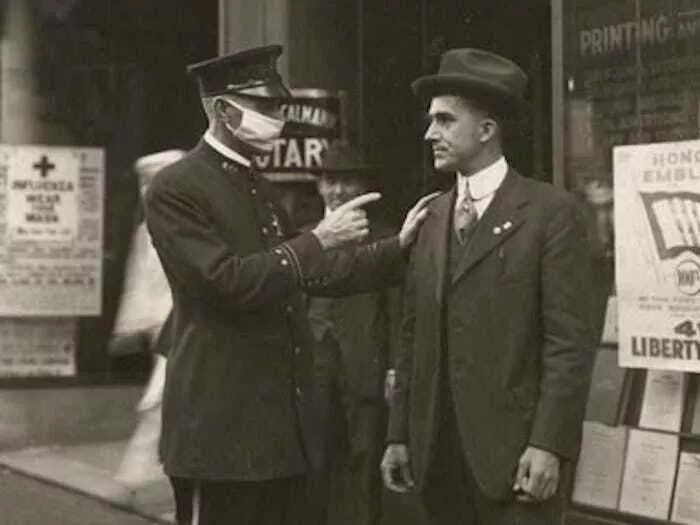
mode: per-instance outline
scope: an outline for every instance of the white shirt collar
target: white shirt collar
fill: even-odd
[[[248,168],[251,168],[251,160],[242,155],[226,145],[219,140],[209,130],[204,133],[204,140],[214,149],[222,155],[231,160]]]
[[[477,201],[493,194],[499,188],[506,176],[509,168],[505,159],[502,155],[496,162],[470,176],[466,177],[460,173],[457,180],[458,199],[460,202],[466,191],[467,180],[468,182],[470,191],[473,199]]]

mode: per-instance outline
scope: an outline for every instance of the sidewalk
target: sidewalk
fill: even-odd
[[[0,453],[0,465],[16,472],[79,492],[130,510],[136,513],[162,523],[169,524],[174,523],[174,507],[169,484],[165,476],[141,486],[131,494],[126,487],[114,478],[128,442],[124,441],[111,441],[68,446],[56,446],[27,449]]]

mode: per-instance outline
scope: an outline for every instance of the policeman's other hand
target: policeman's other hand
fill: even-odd
[[[548,451],[531,446],[529,446],[521,456],[518,466],[513,490],[518,500],[524,503],[545,501],[553,496],[558,488],[560,476],[560,462],[557,456]]]
[[[427,216],[428,212],[427,205],[441,193],[439,192],[434,192],[421,198],[417,202],[409,211],[406,216],[399,235],[400,244],[402,248],[409,246],[414,241],[420,226]]]
[[[362,207],[381,198],[381,193],[371,192],[360,195],[341,205],[326,216],[312,231],[316,236],[324,249],[331,249],[347,244],[364,240],[369,232],[369,223],[365,211]]]
[[[408,447],[404,444],[389,444],[386,449],[380,466],[384,483],[389,490],[400,493],[405,493],[410,491],[414,485],[410,471],[409,462],[409,454]]]

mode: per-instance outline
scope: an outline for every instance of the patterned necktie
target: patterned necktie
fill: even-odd
[[[461,201],[456,203],[454,213],[454,224],[455,232],[460,243],[464,244],[469,237],[470,230],[476,225],[478,218],[476,207],[467,182],[465,185],[465,191]]]

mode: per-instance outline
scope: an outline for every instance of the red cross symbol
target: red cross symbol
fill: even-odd
[[[33,164],[33,168],[39,171],[42,178],[46,178],[48,175],[48,173],[56,168],[55,164],[51,163],[46,155],[42,155],[39,162]]]

